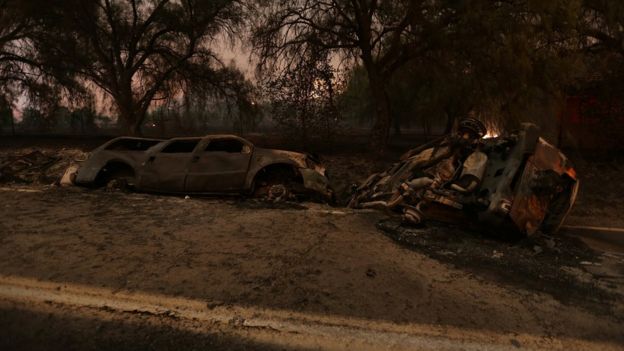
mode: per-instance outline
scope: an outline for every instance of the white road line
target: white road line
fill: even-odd
[[[624,234],[624,228],[611,227],[589,226],[564,225],[560,228],[564,229],[583,230],[601,231],[608,232],[610,232],[620,233]]]
[[[550,340],[526,334],[503,335],[489,331],[461,329],[447,326],[434,326],[422,324],[394,324],[390,322],[303,313],[288,311],[236,306],[208,307],[206,301],[153,294],[126,292],[115,292],[110,289],[74,284],[39,281],[35,279],[0,275],[0,300],[18,302],[33,307],[50,304],[78,308],[104,309],[116,313],[145,313],[182,321],[200,322],[208,328],[216,324],[243,338],[288,347],[320,348],[330,350],[377,350],[382,349],[405,350],[505,350],[511,348],[510,339],[521,340],[524,349],[544,348]],[[575,348],[617,349],[619,345],[603,342],[598,343],[568,338],[555,341],[555,345],[567,344]]]
[[[18,192],[35,193],[39,193],[44,191],[39,189],[26,188],[6,187],[0,187],[0,191]]]

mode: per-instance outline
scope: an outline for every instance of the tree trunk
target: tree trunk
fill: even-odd
[[[15,121],[14,116],[12,112],[11,110],[11,117],[10,115],[11,123],[12,136],[15,136]]]
[[[124,101],[120,102],[116,102],[119,110],[119,116],[118,125],[122,126],[122,129],[131,136],[142,136],[141,127],[145,117],[146,113],[146,109],[142,108],[138,108],[131,102],[127,102]]]
[[[429,142],[429,138],[431,135],[431,129],[429,121],[427,118],[423,118],[422,121],[422,123],[423,133],[425,137],[425,141]]]
[[[130,132],[132,136],[142,136],[141,125],[142,124],[140,119],[137,119],[132,125]]]
[[[151,98],[147,104],[143,103],[144,99],[137,100],[133,94],[132,83],[132,73],[126,71],[120,79],[119,88],[113,96],[119,111],[119,119],[118,124],[122,125],[127,133],[131,136],[142,136],[141,127],[146,115]]]
[[[453,130],[456,118],[456,114],[452,111],[449,111],[448,108],[446,112],[447,116],[447,120],[444,132],[444,134],[450,134]]]
[[[164,111],[162,108],[159,113],[160,120],[159,118],[160,126],[160,134],[161,138],[165,139],[165,122]]]
[[[118,125],[120,125],[124,131],[126,133],[131,136],[140,136],[140,123],[137,123],[137,118],[135,113],[131,107],[120,107]]]
[[[366,64],[369,80],[369,86],[371,94],[373,107],[375,112],[375,122],[371,134],[371,148],[376,152],[383,155],[388,143],[388,139],[391,123],[390,103],[384,80],[380,72],[374,64]]]
[[[394,135],[396,136],[400,136],[401,134],[401,120],[400,115],[395,113],[392,118],[393,122]]]

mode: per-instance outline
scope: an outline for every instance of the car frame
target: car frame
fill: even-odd
[[[467,194],[462,194],[450,189],[424,189],[421,198],[433,205],[427,207],[426,217],[434,220],[467,224],[476,224],[501,236],[515,237],[535,234],[538,230],[550,234],[555,233],[559,230],[576,199],[580,183],[569,159],[558,149],[539,136],[539,130],[534,124],[524,123],[520,129],[509,135],[481,140],[483,150],[488,156],[485,173],[477,189]],[[349,207],[359,208],[371,204],[387,202],[397,194],[399,187],[415,172],[414,165],[419,153],[428,148],[434,148],[446,139],[442,138],[405,153],[401,160],[386,171],[372,175],[356,189],[349,203]],[[411,204],[403,204],[394,210],[400,212]]]
[[[182,194],[261,194],[264,188],[266,195],[275,192],[274,186],[280,186],[279,192],[289,192],[285,195],[311,193],[317,194],[326,199],[330,199],[333,195],[324,166],[312,155],[289,151],[261,148],[241,137],[227,134],[219,134],[200,137],[173,138],[168,140],[128,137],[119,137],[111,140],[92,151],[87,159],[79,166],[74,179],[75,184],[89,186],[102,186],[114,181],[120,181],[137,191]]]

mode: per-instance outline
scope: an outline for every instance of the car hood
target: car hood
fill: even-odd
[[[307,168],[306,160],[307,156],[306,154],[292,151],[273,149],[256,148],[255,152],[263,156],[268,158],[283,159],[287,159],[291,160],[296,163],[299,167],[303,168]]]

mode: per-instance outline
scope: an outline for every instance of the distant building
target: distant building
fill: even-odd
[[[563,147],[570,147],[582,149],[603,149],[624,148],[624,101],[622,96],[616,95],[606,96],[602,94],[581,93],[566,97],[565,105],[559,116],[558,144]]]

